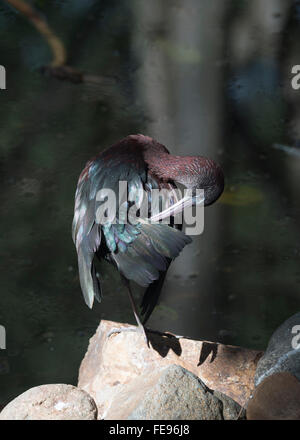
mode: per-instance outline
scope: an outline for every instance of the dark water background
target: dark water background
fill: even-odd
[[[98,77],[98,83],[76,84],[41,75],[39,68],[51,61],[51,53],[46,43],[28,21],[3,1],[0,5],[0,63],[7,69],[7,91],[0,90],[0,169],[1,175],[0,294],[0,322],[7,330],[7,350],[0,350],[0,405],[28,388],[43,383],[76,383],[79,365],[100,319],[134,323],[130,305],[117,273],[110,266],[103,269],[105,299],[90,311],[84,304],[78,280],[76,254],[71,238],[74,193],[79,173],[89,157],[130,133],[143,133],[156,138],[176,154],[204,154],[222,163],[226,178],[226,192],[219,202],[206,210],[204,233],[185,249],[170,269],[160,305],[155,310],[149,323],[151,327],[197,338],[263,349],[275,328],[285,319],[300,309],[300,225],[299,186],[300,92],[291,88],[291,67],[300,63],[300,2],[285,0],[105,0],[58,0],[49,2],[40,0],[31,3],[46,16],[49,24],[66,45],[69,65]],[[296,147],[292,152],[285,148],[275,149],[274,144]]]

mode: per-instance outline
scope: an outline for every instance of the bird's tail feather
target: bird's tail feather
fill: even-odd
[[[97,277],[94,259],[94,253],[92,252],[85,251],[84,247],[80,247],[78,251],[78,257],[79,275],[81,288],[83,293],[84,299],[89,308],[92,308],[94,300],[94,296],[100,303],[101,299],[101,288],[99,280]]]
[[[161,273],[159,278],[149,285],[144,294],[141,304],[141,314],[144,315],[143,325],[145,325],[149,318],[158,301],[163,285],[166,276],[167,270]],[[172,260],[168,260],[168,267],[171,261]]]

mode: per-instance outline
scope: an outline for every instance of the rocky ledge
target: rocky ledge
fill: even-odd
[[[133,417],[162,419],[167,418],[177,419],[180,412],[180,398],[176,406],[173,398],[176,392],[174,387],[167,387],[162,383],[170,383],[170,377],[176,376],[177,395],[188,391],[178,377],[184,372],[193,374],[185,374],[185,378],[194,384],[197,378],[200,387],[205,384],[207,388],[226,396],[242,406],[247,402],[254,388],[254,376],[257,363],[263,352],[204,341],[197,341],[183,337],[177,338],[170,334],[150,333],[151,349],[148,348],[141,334],[137,332],[122,332],[108,336],[112,328],[124,327],[124,324],[107,321],[102,321],[95,334],[90,341],[89,347],[80,367],[78,386],[90,394],[94,399],[98,408],[99,418],[110,419],[125,419]],[[162,397],[167,400],[163,395],[169,394],[169,398],[173,400],[173,414],[164,412],[162,400],[158,403],[154,401]],[[191,410],[189,416],[185,411],[181,418],[208,418],[212,416],[201,413],[197,415]],[[152,394],[154,398],[153,403],[153,415],[151,416],[147,402]],[[147,406],[148,412],[143,412],[137,409]],[[158,404],[161,408],[161,414],[157,414]],[[181,373],[175,367],[181,367]],[[207,393],[207,399],[212,394]],[[167,369],[173,365],[173,369]]]
[[[254,390],[254,379],[257,363],[263,353],[258,351],[204,341],[198,341],[183,337],[176,337],[170,334],[150,333],[151,348],[147,346],[142,335],[131,331],[109,334],[113,328],[125,327],[123,324],[102,320],[95,334],[91,339],[87,352],[80,366],[78,387],[62,384],[43,385],[30,389],[9,403],[0,414],[0,419],[76,419],[143,420],[147,419],[166,420],[193,420],[237,419],[245,417],[243,409]]]

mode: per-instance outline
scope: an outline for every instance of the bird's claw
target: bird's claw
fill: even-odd
[[[136,331],[136,327],[135,326],[129,327],[129,326],[127,327],[119,327],[113,328],[107,333],[107,337],[108,339],[111,335],[116,334],[127,331]]]
[[[123,332],[133,331],[134,332],[141,332],[148,347],[150,348],[150,341],[147,335],[146,330],[143,326],[128,326],[124,327],[119,327],[113,328],[107,333],[107,337],[108,339],[111,335],[116,334]]]

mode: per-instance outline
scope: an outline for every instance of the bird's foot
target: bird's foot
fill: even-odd
[[[123,332],[127,332],[131,331],[136,332],[141,332],[148,347],[150,348],[150,341],[147,335],[146,330],[144,326],[140,325],[141,326],[130,326],[113,328],[108,332],[107,337],[109,338],[111,335],[116,334]]]

